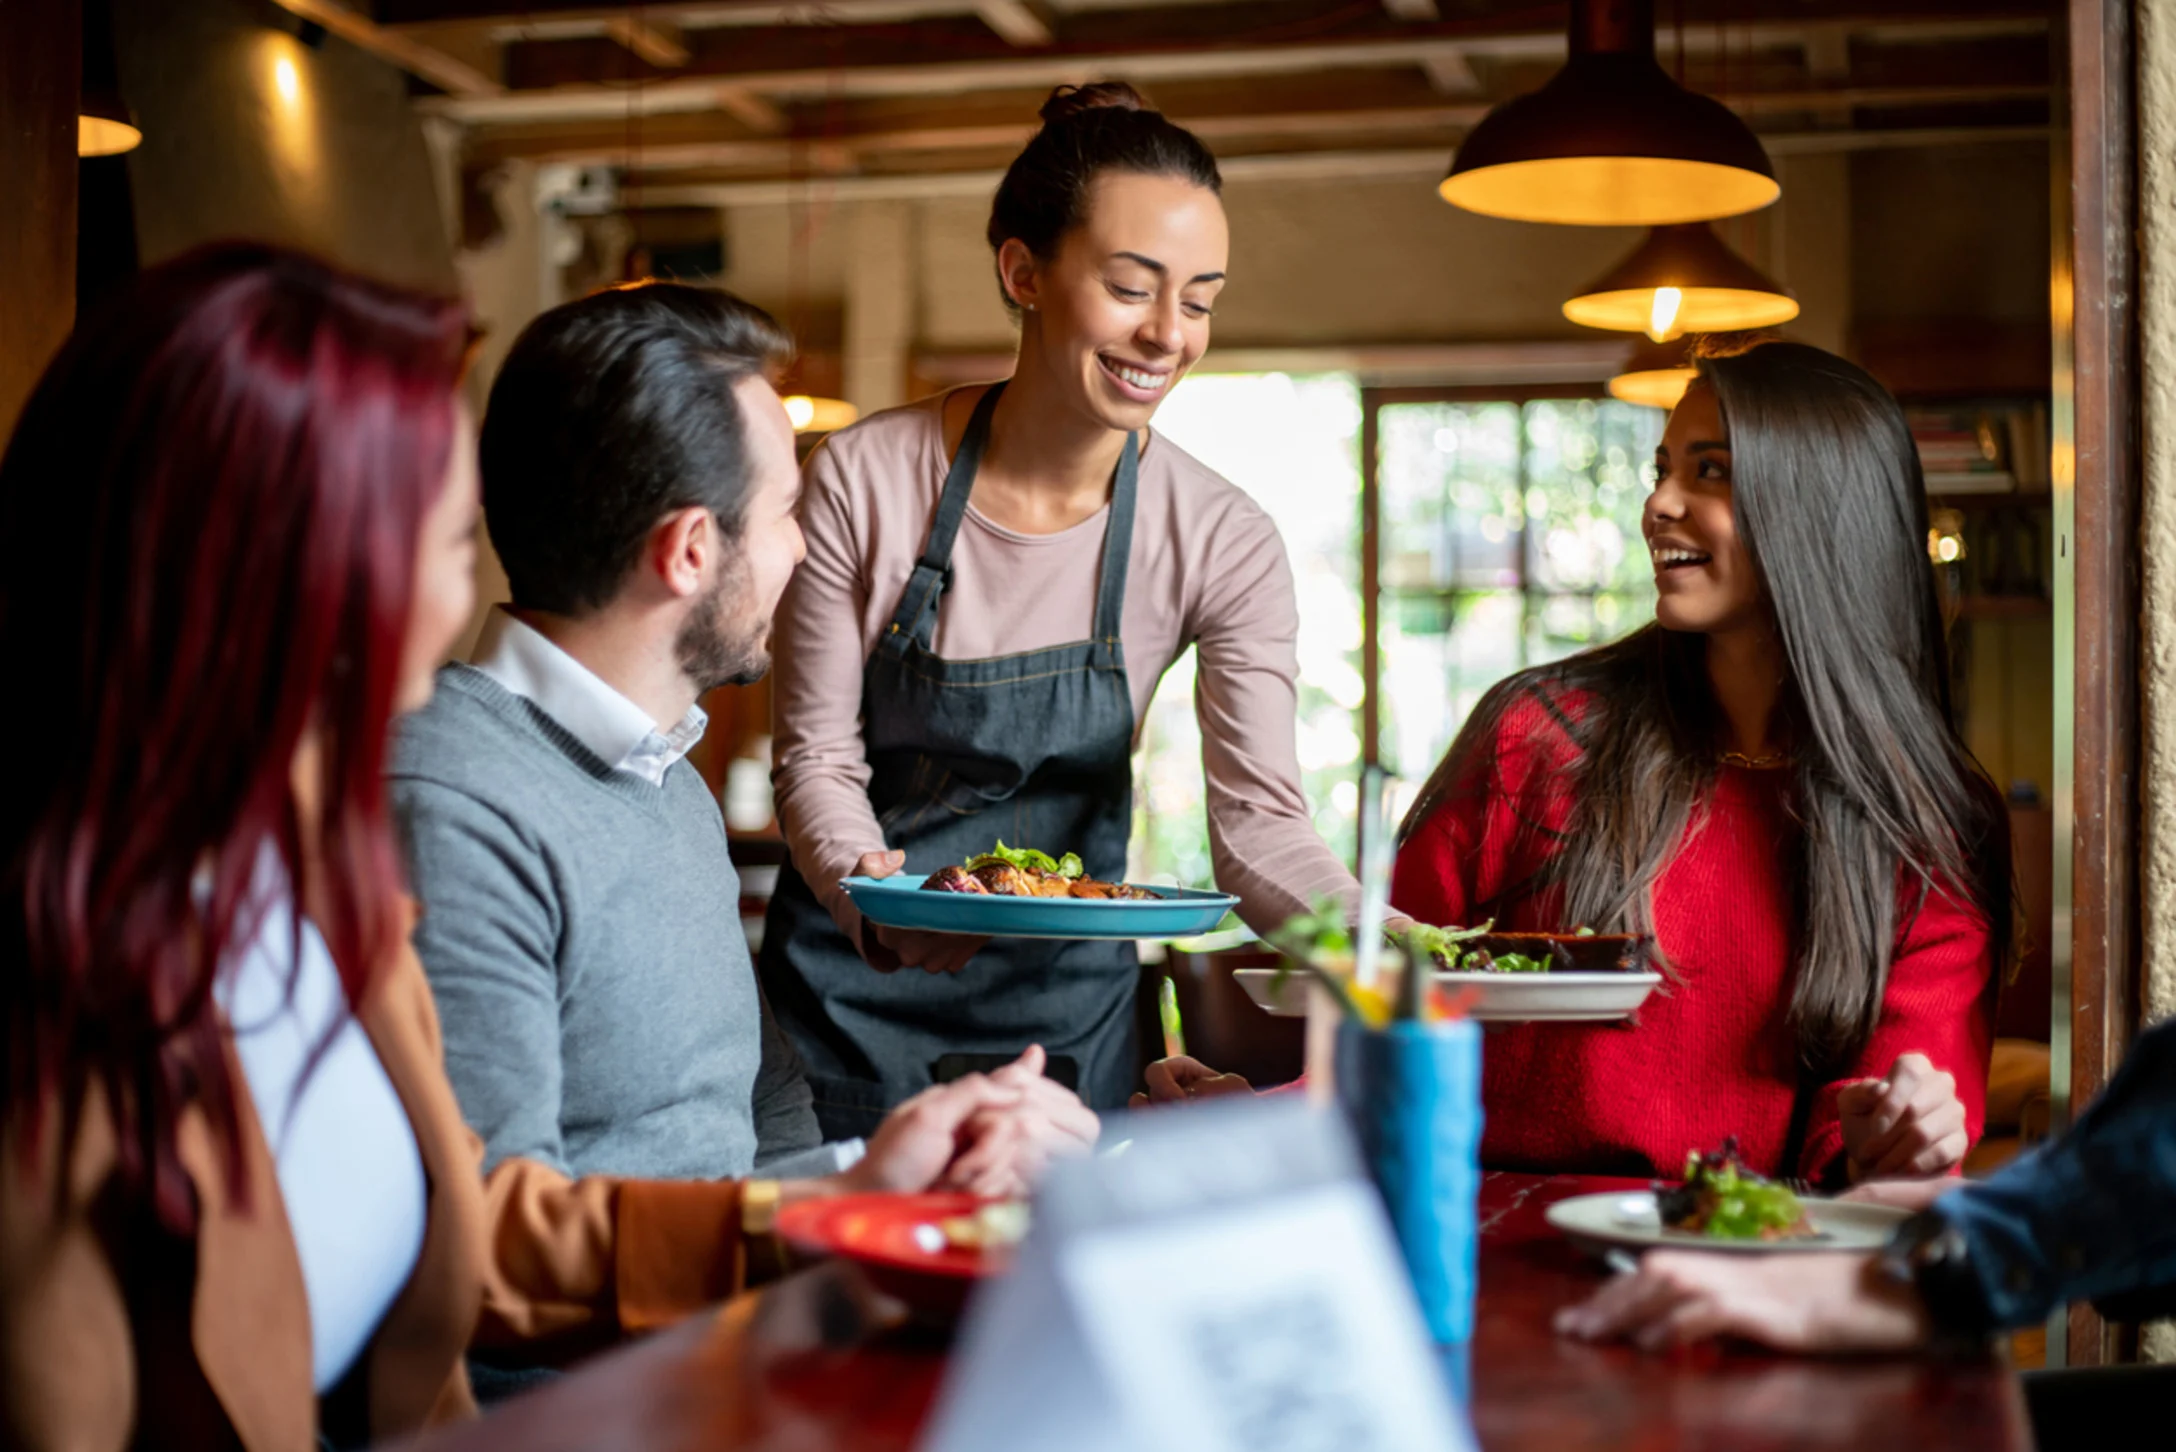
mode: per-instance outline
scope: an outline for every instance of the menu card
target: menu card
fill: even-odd
[[[1376,1194],[1365,1179],[1341,1120],[1295,1099],[1223,1101],[1112,1118],[1105,1135],[1118,1149],[1056,1167],[1036,1201],[1034,1226],[1009,1276],[983,1287],[969,1311],[925,1444],[933,1452],[1158,1448],[1203,1452],[1383,1452],[1473,1448],[1470,1432],[1454,1408]]]

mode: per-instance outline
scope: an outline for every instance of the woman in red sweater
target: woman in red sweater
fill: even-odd
[[[1953,725],[1920,465],[1898,404],[1858,367],[1815,348],[1780,342],[1704,359],[1657,452],[1657,482],[1642,517],[1659,589],[1655,624],[1624,640],[1505,680],[1477,708],[1407,818],[1391,894],[1399,909],[1429,923],[1651,932],[1669,977],[1628,1025],[1515,1025],[1490,1034],[1485,1052],[1486,1162],[1492,1166],[1631,1175],[1675,1174],[1687,1153],[1734,1137],[1753,1168],[1832,1184],[1879,1175],[1930,1175],[1953,1169],[1982,1128],[1993,994],[2009,938],[2007,815]]]

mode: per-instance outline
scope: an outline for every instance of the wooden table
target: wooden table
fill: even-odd
[[[1946,1448],[2024,1452],[2032,1445],[2015,1376],[1997,1361],[1807,1360],[1710,1347],[1663,1355],[1563,1341],[1549,1330],[1553,1311],[1588,1294],[1602,1273],[1544,1223],[1542,1209],[1556,1199],[1634,1182],[1490,1173],[1482,1191],[1481,1278],[1471,1365],[1474,1425],[1488,1451],[1711,1448],[1726,1452],[1792,1448],[1879,1452]],[[694,1448],[909,1449],[935,1397],[947,1347],[940,1336],[900,1327],[849,1266],[829,1265],[806,1271],[699,1320],[608,1356],[551,1386],[506,1404],[481,1423],[446,1431],[417,1444],[430,1452],[470,1452],[515,1446],[534,1452],[624,1447],[666,1452]]]

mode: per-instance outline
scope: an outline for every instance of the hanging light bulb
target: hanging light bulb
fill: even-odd
[[[1653,342],[1663,342],[1676,335],[1676,322],[1683,300],[1683,291],[1678,287],[1664,286],[1653,289],[1647,335]]]
[[[1681,338],[1669,341],[1644,341],[1633,348],[1622,371],[1608,381],[1608,393],[1623,402],[1668,410],[1674,408],[1698,373],[1689,361],[1691,339]]]
[[[847,427],[858,419],[858,410],[850,403],[839,399],[795,394],[785,396],[783,401],[787,415],[796,433],[828,432]]]
[[[1747,125],[1719,101],[1687,90],[1670,79],[1654,58],[1654,0],[1572,0],[1568,62],[1542,89],[1493,109],[1461,143],[1439,192],[1446,202],[1481,214],[1517,220],[1578,225],[1662,225],[1731,216],[1765,207],[1781,194],[1768,155]]]
[[[1705,223],[1654,228],[1646,241],[1622,262],[1563,304],[1563,314],[1575,323],[1600,329],[1644,333],[1658,342],[1683,334],[1741,331],[1775,326],[1798,317],[1799,306],[1785,289],[1729,249]]]

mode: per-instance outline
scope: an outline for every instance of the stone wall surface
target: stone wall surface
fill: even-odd
[[[2176,553],[2176,367],[2176,0],[2141,0],[2138,9],[2138,88],[2141,260],[2140,336],[2143,494],[2143,584],[2142,661],[2143,941],[2146,959],[2145,1011],[2153,1021],[2176,1014]]]
[[[2176,0],[2141,0],[2137,7],[2140,270],[2140,345],[2143,613],[2141,651],[2142,946],[2145,957],[2144,1012],[2150,1021],[2176,1014],[2176,556],[2176,370]],[[2140,1340],[2143,1360],[2176,1363],[2176,1325],[2165,1322],[2145,1326]]]

